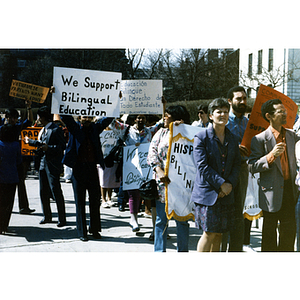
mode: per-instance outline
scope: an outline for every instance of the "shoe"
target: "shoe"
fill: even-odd
[[[36,211],[34,210],[36,209],[25,208],[24,209],[20,209],[19,213],[22,214],[30,214]]]
[[[124,209],[123,205],[119,205],[119,208],[118,208],[120,212],[124,212],[125,211],[125,207]]]
[[[137,226],[137,227],[132,228],[133,233],[134,232],[136,232],[140,231],[140,227]]]
[[[139,226],[133,227],[133,224],[132,226],[129,222],[129,224],[132,228],[133,233],[134,232],[136,232],[140,231],[140,227]]]
[[[94,232],[96,233],[92,233],[93,238],[96,239],[101,239],[102,238],[99,232]]]
[[[62,227],[66,226],[66,222],[58,222],[57,227]]]
[[[53,221],[50,219],[46,219],[44,218],[38,223],[41,224],[51,223]]]
[[[78,238],[80,239],[80,240],[84,242],[88,241],[88,238],[86,236],[82,236]]]
[[[103,202],[105,203],[102,203],[103,208],[110,208],[110,206],[107,202]]]

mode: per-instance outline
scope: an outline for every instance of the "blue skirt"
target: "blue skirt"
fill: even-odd
[[[220,233],[224,233],[229,231],[234,228],[234,215],[235,209],[234,204],[226,205],[222,205],[222,201],[218,201],[212,206],[208,206],[196,203],[194,208],[195,220],[195,224],[196,228],[201,229],[206,232]]]

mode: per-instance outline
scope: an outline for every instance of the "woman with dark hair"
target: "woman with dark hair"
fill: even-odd
[[[11,124],[6,124],[1,127],[0,134],[0,234],[4,234],[7,230],[12,211],[15,196],[16,186],[19,181],[17,166],[22,163],[21,154],[19,143],[15,140],[16,128]]]
[[[167,155],[169,144],[170,135],[169,126],[174,121],[176,126],[181,123],[185,123],[189,124],[190,120],[190,116],[186,108],[180,105],[175,106],[170,106],[165,110],[164,121],[164,128],[161,128],[154,136],[150,145],[147,160],[154,172],[158,187],[159,199],[156,200],[156,214],[157,214],[155,226],[154,243],[154,252],[165,252],[166,250],[167,233],[168,221],[165,210],[165,184],[170,182],[170,179],[165,174],[165,167],[167,159]],[[189,230],[189,223],[186,221],[176,221],[177,229],[177,250],[180,252],[188,252]]]
[[[146,115],[140,114],[135,116],[134,125],[130,126],[126,124],[121,123],[115,119],[109,126],[114,132],[116,136],[124,140],[125,139],[126,146],[135,145],[138,147],[141,143],[150,143],[153,135],[155,134],[162,125],[163,121],[162,120],[158,122],[154,125],[146,128]],[[140,207],[141,201],[140,194],[138,189],[127,190],[128,195],[128,199],[130,214],[130,220],[129,224],[131,227],[133,232],[139,231],[140,229],[138,222],[138,214]]]
[[[194,158],[197,169],[196,177],[191,199],[195,204],[195,221],[196,227],[203,230],[203,234],[198,242],[197,249],[198,252],[207,252],[220,251],[220,246],[222,239],[222,233],[229,231],[234,225],[234,197],[233,188],[237,185],[241,161],[238,141],[237,137],[230,132],[226,126],[229,116],[229,111],[230,107],[228,101],[221,98],[217,98],[210,103],[208,109],[209,119],[212,124],[205,130],[199,132],[194,139]]]

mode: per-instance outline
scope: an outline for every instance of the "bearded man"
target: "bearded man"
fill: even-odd
[[[229,251],[243,251],[243,244],[249,245],[250,239],[251,221],[243,218],[243,211],[248,183],[248,168],[247,161],[249,154],[248,148],[240,144],[239,147],[242,160],[238,183],[234,190],[235,200],[235,222],[236,224],[234,230],[230,231]],[[229,119],[227,125],[226,125],[229,130],[239,138],[239,143],[241,143],[249,119],[244,115],[247,107],[247,97],[245,89],[241,86],[235,86],[228,91],[227,98],[230,105]],[[222,245],[222,250],[226,251],[227,248],[228,234],[223,234]]]

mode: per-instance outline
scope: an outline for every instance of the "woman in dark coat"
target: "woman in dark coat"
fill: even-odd
[[[204,252],[219,251],[222,238],[222,233],[229,231],[233,225],[234,217],[234,196],[233,189],[237,184],[241,160],[237,137],[230,132],[226,126],[228,119],[230,106],[226,100],[219,98],[212,101],[209,105],[208,111],[209,117],[211,123],[206,130],[199,132],[194,139],[194,157],[197,168],[197,173],[194,188],[192,194],[192,200],[195,204],[195,223],[198,228],[203,230],[203,234],[198,242],[197,251]]]

